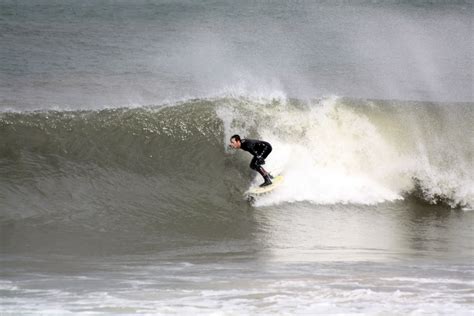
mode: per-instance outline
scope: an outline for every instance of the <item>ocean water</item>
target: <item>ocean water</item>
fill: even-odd
[[[302,314],[373,315],[473,315],[474,306],[474,167],[474,115],[472,43],[472,1],[52,1],[12,1],[0,0],[0,315],[131,315],[289,315]],[[227,148],[229,137],[234,134],[267,140],[274,146],[266,167],[285,176],[285,182],[272,193],[248,202],[243,193],[262,180],[248,167],[250,155]]]

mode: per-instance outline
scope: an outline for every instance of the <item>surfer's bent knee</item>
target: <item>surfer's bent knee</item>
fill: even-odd
[[[255,157],[251,160],[250,164],[250,168],[254,170],[257,170],[257,172],[260,167],[260,164],[259,166],[257,159]]]

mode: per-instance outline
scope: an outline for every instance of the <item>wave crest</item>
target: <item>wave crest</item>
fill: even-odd
[[[214,192],[207,197],[225,204],[221,197],[237,202],[248,187],[250,179],[254,174],[248,167],[249,155],[243,152],[231,155],[226,146],[229,137],[236,132],[246,137],[265,139],[273,144],[274,150],[267,160],[269,170],[283,170],[286,180],[279,191],[257,200],[257,205],[273,205],[286,202],[305,201],[320,204],[352,203],[371,204],[402,199],[411,192],[431,203],[446,203],[453,207],[471,208],[474,203],[472,160],[474,149],[472,131],[469,127],[473,117],[471,104],[443,104],[356,100],[334,97],[309,101],[286,99],[253,100],[247,97],[219,97],[212,99],[197,99],[160,107],[110,109],[100,111],[5,113],[0,117],[2,178],[0,188],[4,195],[11,197],[13,184],[18,188],[15,194],[25,194],[22,188],[29,179],[65,177],[81,174],[93,179],[100,176],[103,181],[119,181],[128,177],[105,178],[114,171],[131,173],[139,176],[132,179],[155,177],[170,189],[163,190],[168,197],[173,189],[179,192],[173,194],[182,205],[196,202],[198,192]],[[96,166],[106,172],[91,172]],[[159,203],[161,197],[158,193],[153,195]],[[130,185],[130,180],[124,180],[123,187]]]

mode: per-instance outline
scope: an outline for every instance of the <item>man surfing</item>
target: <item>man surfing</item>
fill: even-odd
[[[229,146],[235,149],[241,149],[248,152],[253,155],[253,157],[250,164],[250,168],[257,171],[264,179],[264,183],[261,184],[260,187],[271,185],[272,183],[271,179],[272,177],[262,166],[265,162],[265,158],[270,154],[272,150],[272,146],[267,142],[259,140],[247,139],[241,139],[239,135],[236,134],[231,137]]]

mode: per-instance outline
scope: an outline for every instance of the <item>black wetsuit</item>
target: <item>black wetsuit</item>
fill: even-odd
[[[241,149],[248,152],[253,155],[253,159],[252,159],[250,164],[250,168],[257,171],[264,177],[266,173],[261,166],[261,165],[265,164],[265,158],[270,154],[272,150],[272,146],[267,142],[258,140],[248,139],[243,139],[241,142]]]

